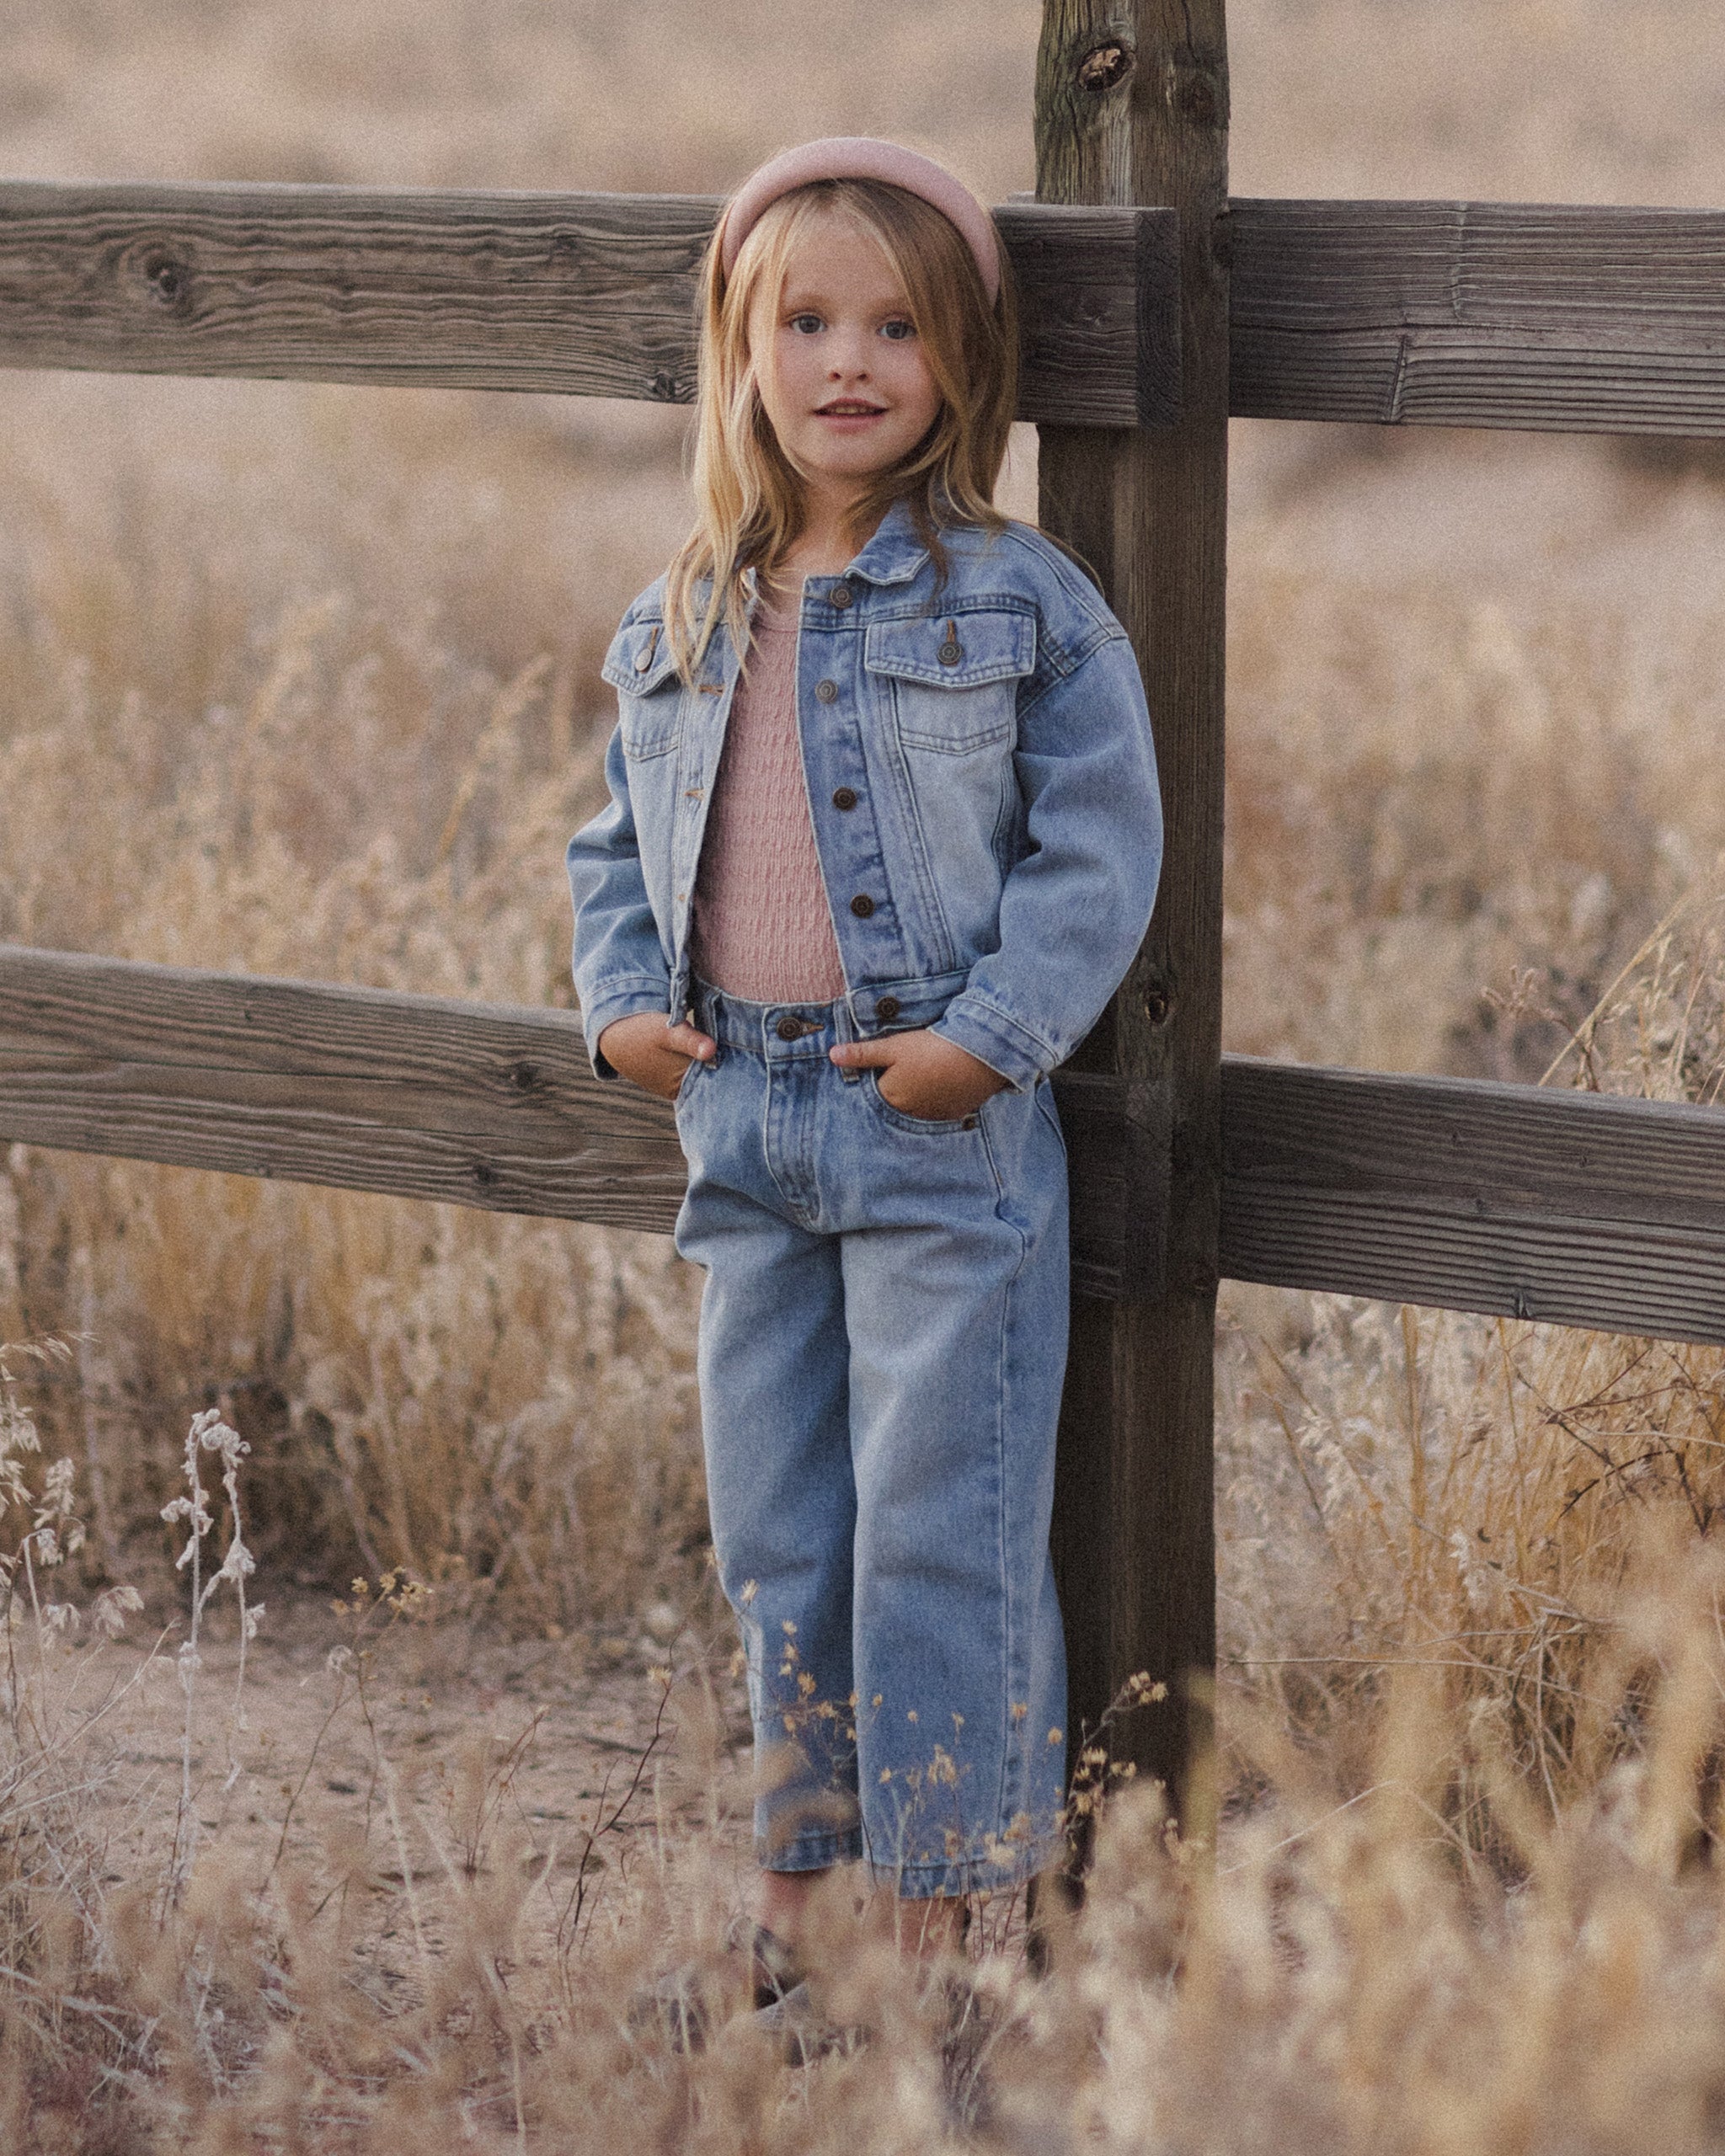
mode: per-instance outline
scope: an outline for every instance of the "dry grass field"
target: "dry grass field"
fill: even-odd
[[[793,2073],[744,2025],[692,2060],[628,2018],[642,1977],[716,1943],[740,1892],[745,1769],[729,1646],[704,1566],[690,1280],[660,1241],[16,1149],[1,1164],[0,1547],[10,1583],[0,1666],[0,2149],[131,2156],[157,2151],[926,2150],[954,2127],[932,2016],[833,1913],[831,1999],[873,2041]],[[1714,2150],[1725,2143],[1725,1937],[1719,1923],[1725,1356],[1263,1290],[1225,1295],[1219,1439],[1225,1817],[1215,1852],[1171,1844],[1148,1793],[1113,1803],[1087,1906],[1033,1978],[1021,1911],[996,1912],[957,2110],[1001,2149],[1498,2156]],[[619,609],[665,558],[684,516],[680,414],[545,398],[0,375],[0,941],[534,1003],[568,1001],[562,841],[592,805],[606,722],[596,662]],[[1239,426],[1235,445],[1227,957],[1229,1044],[1256,1054],[1714,1098],[1725,1075],[1724,460],[1698,448]],[[879,0],[865,21],[766,0],[420,2],[0,0],[0,171],[12,174],[719,190],[785,138],[837,130],[902,133],[945,152],[996,200],[1029,183],[1033,4]],[[1716,203],[1725,198],[1725,29],[1703,0],[1235,0],[1235,191]],[[185,1436],[212,1409],[240,1434],[244,1543],[190,1630]],[[222,1453],[201,1449],[200,1593],[231,1545]],[[1024,436],[1010,491],[1033,500],[1034,439]]]

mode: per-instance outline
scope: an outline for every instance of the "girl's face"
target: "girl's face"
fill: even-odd
[[[750,323],[750,345],[764,407],[782,450],[795,469],[829,498],[859,494],[874,476],[904,459],[921,442],[938,414],[942,402],[897,276],[874,239],[842,216],[825,215],[805,227],[789,258],[782,293],[776,310],[758,296]]]

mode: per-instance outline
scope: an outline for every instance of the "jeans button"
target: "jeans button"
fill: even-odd
[[[890,1023],[900,1017],[901,1006],[900,1000],[889,995],[879,999],[876,1007],[877,1017],[883,1022]]]
[[[775,1029],[778,1038],[783,1041],[789,1042],[796,1040],[801,1037],[804,1029],[802,1021],[793,1017],[787,1016],[782,1017],[777,1023]]]

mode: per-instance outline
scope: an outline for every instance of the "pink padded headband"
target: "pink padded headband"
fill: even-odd
[[[731,275],[745,239],[770,204],[797,189],[823,179],[868,179],[895,184],[930,203],[948,218],[970,247],[991,306],[999,294],[1001,275],[998,237],[991,214],[956,177],[931,158],[889,141],[865,137],[838,137],[816,141],[785,152],[761,167],[742,186],[729,204],[723,221],[722,256],[726,277]]]

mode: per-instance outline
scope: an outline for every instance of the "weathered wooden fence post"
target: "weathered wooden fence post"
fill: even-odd
[[[1075,1299],[1054,1540],[1069,1634],[1072,1731],[1096,1722],[1120,1684],[1140,1669],[1169,1682],[1169,1703],[1127,1721],[1114,1748],[1175,1792],[1188,1830],[1207,1831],[1210,1804],[1188,1770],[1208,1752],[1208,1682],[1215,1654],[1212,1447],[1214,1320],[1218,1268],[1228,324],[1226,242],[1228,90],[1224,0],[1046,0],[1036,93],[1038,197],[1045,202],[1171,205],[1182,215],[1183,416],[1175,428],[1130,434],[1050,427],[1041,430],[1041,515],[1093,565],[1138,651],[1156,727],[1169,838],[1162,891],[1146,947],[1077,1065],[1132,1081],[1147,1145],[1169,1145],[1166,1254],[1137,1298],[1118,1304]]]

